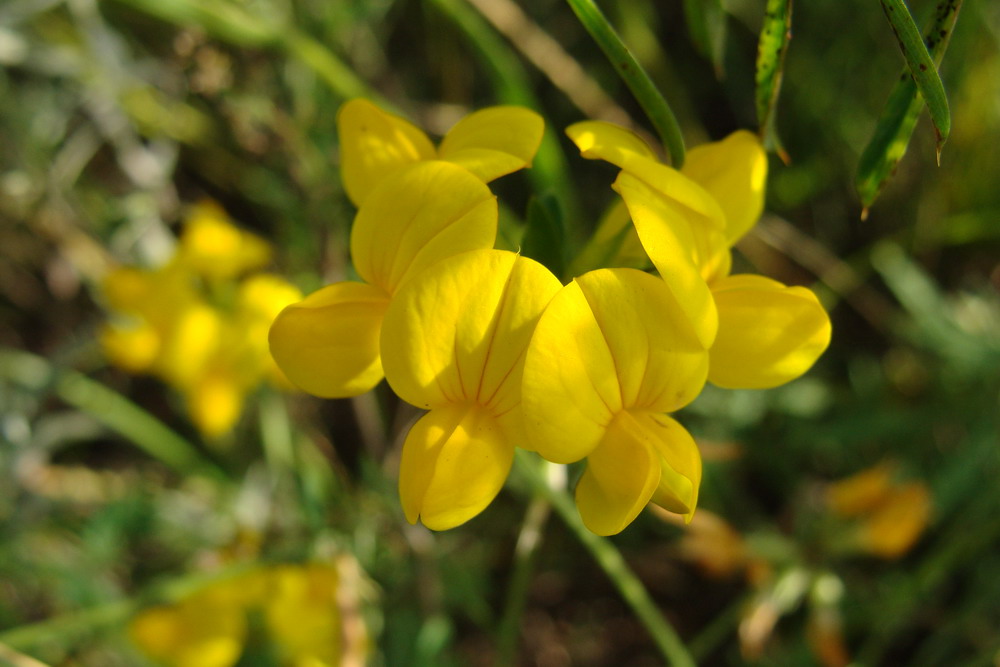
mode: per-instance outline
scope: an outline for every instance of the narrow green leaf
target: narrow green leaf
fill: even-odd
[[[724,76],[724,59],[727,28],[726,16],[721,0],[684,0],[684,6],[685,16],[689,33],[698,51],[712,62],[718,79]]]
[[[764,20],[759,38],[755,80],[756,84],[755,95],[760,137],[766,149],[776,151],[787,164],[788,158],[775,129],[776,108],[782,80],[785,56],[791,36],[792,0],[768,0],[766,7]]]
[[[950,131],[950,113],[946,94],[935,63],[920,35],[912,16],[903,0],[881,0],[882,6],[899,43],[911,75],[926,104],[937,135],[937,152],[939,161],[941,149]]]
[[[566,0],[585,28],[604,53],[611,64],[628,87],[646,114],[671,157],[673,166],[679,168],[683,165],[685,148],[682,135],[675,116],[666,101],[649,76],[626,46],[600,10],[592,0]]]
[[[0,378],[39,393],[50,391],[66,403],[87,414],[108,428],[120,434],[148,454],[183,474],[203,475],[218,480],[226,480],[226,474],[193,445],[160,421],[124,396],[76,371],[56,367],[44,358],[19,350],[3,348],[0,352]]]
[[[924,102],[908,67],[903,72],[891,93],[871,139],[860,158],[856,180],[856,187],[863,205],[862,219],[866,219],[868,209],[878,196],[906,150]],[[963,0],[945,0],[938,5],[923,41],[931,57],[935,79],[937,70],[948,44]]]
[[[525,232],[521,244],[521,254],[542,263],[557,276],[563,276],[566,266],[566,250],[565,231],[557,200],[551,195],[543,195],[539,197],[532,197],[528,203]]]

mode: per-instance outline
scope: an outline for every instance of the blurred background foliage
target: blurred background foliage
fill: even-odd
[[[394,489],[400,431],[415,414],[384,390],[350,401],[325,401],[261,388],[231,436],[203,442],[178,397],[157,380],[108,367],[94,341],[104,318],[99,283],[118,264],[155,266],[169,255],[187,206],[208,197],[276,248],[273,268],[306,292],[349,273],[345,250],[353,211],[339,184],[335,114],[348,96],[368,95],[439,135],[468,110],[496,103],[524,103],[546,115],[548,136],[533,171],[500,181],[504,244],[517,248],[531,192],[548,195],[567,223],[571,258],[612,200],[608,168],[578,159],[561,129],[587,116],[618,120],[650,133],[635,102],[565,4],[552,0],[516,4],[503,0],[219,0],[8,0],[0,5],[0,550],[0,663],[75,665],[146,665],[123,628],[148,604],[177,601],[250,563],[353,562],[339,582],[353,594],[338,606],[364,621],[343,628],[360,648],[343,658],[380,664],[659,664],[656,647],[585,549],[558,519],[527,515],[542,532],[529,569],[515,567],[515,547],[532,493],[517,475],[489,510],[460,529],[437,535],[405,523]],[[701,519],[685,529],[650,511],[614,541],[700,664],[1000,664],[1000,448],[1000,149],[1000,4],[968,0],[940,70],[952,109],[952,132],[936,167],[934,133],[927,117],[865,222],[853,183],[858,161],[904,63],[891,30],[877,5],[798,2],[775,123],[790,164],[772,158],[767,212],[737,259],[782,282],[815,286],[833,313],[834,343],[813,371],[773,391],[707,392],[679,417],[701,441],[707,464]],[[605,2],[602,7],[675,110],[689,146],[755,125],[754,62],[765,2],[729,0],[709,5],[709,38],[692,33],[682,2]],[[239,665],[280,664],[281,657],[250,642]],[[831,484],[866,469],[869,481],[845,488]],[[872,536],[895,532],[897,547],[873,546]],[[830,500],[839,493],[857,502],[852,514]],[[935,3],[913,0],[918,25]]]

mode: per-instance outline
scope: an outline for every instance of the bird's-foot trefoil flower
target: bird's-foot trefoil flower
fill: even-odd
[[[767,169],[766,155],[755,135],[739,130],[723,140],[692,149],[681,172],[658,161],[654,152],[641,138],[625,129],[608,123],[589,121],[573,125],[566,131],[587,158],[607,160],[622,169],[613,186],[627,205],[637,234],[647,254],[693,324],[699,339],[710,349],[709,381],[726,388],[770,388],[790,381],[809,369],[829,344],[831,331],[829,317],[812,291],[801,287],[790,287],[761,276],[746,274],[731,275],[731,246],[751,229],[762,211]]]
[[[577,278],[558,292],[540,318],[527,350],[523,378],[523,411],[529,446],[551,462],[568,463],[587,458],[587,467],[576,489],[576,502],[586,527],[600,536],[621,532],[650,501],[689,518],[695,509],[701,477],[701,461],[695,441],[679,423],[667,415],[692,401],[704,386],[709,363],[708,353],[680,303],[664,280],[634,269],[598,269]]]
[[[357,274],[365,282],[345,281],[326,286],[282,311],[271,326],[269,337],[271,351],[279,366],[296,386],[314,395],[331,398],[361,395],[375,386],[384,377],[379,349],[383,318],[398,289],[414,275],[438,261],[466,251],[492,247],[497,233],[497,201],[486,185],[462,167],[443,161],[426,161],[402,167],[377,185],[359,209],[351,232],[351,253]]]
[[[359,207],[375,187],[399,168],[419,161],[442,160],[462,166],[486,183],[499,177],[530,166],[542,139],[544,123],[540,115],[526,108],[514,106],[500,106],[483,109],[466,116],[451,128],[436,148],[423,131],[405,119],[382,110],[368,100],[355,98],[342,105],[337,119],[340,142],[341,173],[346,194]]]
[[[409,522],[420,520],[429,528],[440,530],[455,527],[480,513],[497,495],[508,475],[516,446],[526,444],[521,406],[521,382],[526,347],[540,315],[561,286],[557,278],[538,262],[503,250],[477,250],[443,260],[402,286],[385,315],[381,343],[383,363],[388,383],[399,396],[413,405],[429,410],[410,430],[403,445],[399,486],[404,511]]]
[[[275,274],[247,273],[262,268],[270,259],[271,247],[262,239],[235,226],[222,209],[212,202],[201,202],[192,208],[172,258],[162,268],[146,269],[125,266],[113,270],[104,278],[103,296],[112,315],[101,331],[100,340],[107,358],[131,373],[147,373],[157,376],[182,393],[192,421],[206,437],[215,438],[230,430],[239,418],[245,397],[265,380],[283,388],[291,388],[267,352],[267,327],[281,309],[302,297],[297,288]]]

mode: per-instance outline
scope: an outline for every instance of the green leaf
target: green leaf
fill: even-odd
[[[776,151],[787,164],[788,159],[775,129],[776,108],[782,80],[784,61],[791,35],[792,0],[768,0],[764,20],[759,38],[755,80],[756,84],[755,95],[760,137],[766,149]]]
[[[939,156],[942,147],[950,131],[950,113],[946,94],[934,61],[920,35],[912,16],[903,0],[881,0],[882,6],[901,48],[911,75],[926,104],[937,134],[937,151]]]
[[[566,242],[565,231],[557,200],[551,195],[530,198],[527,209],[526,229],[521,244],[521,254],[536,260],[543,264],[557,276],[563,276],[566,266]]]
[[[721,0],[685,0],[684,5],[685,16],[689,33],[698,51],[712,62],[718,79],[724,76],[724,62],[725,44],[727,29],[726,16]]]
[[[890,95],[871,140],[860,158],[856,182],[856,187],[863,205],[862,219],[866,218],[868,209],[878,196],[905,152],[924,103],[908,67],[903,73]],[[936,68],[940,63],[955,25],[962,0],[944,0],[938,6],[930,26],[925,32],[924,42],[932,60],[934,77],[938,78]]]

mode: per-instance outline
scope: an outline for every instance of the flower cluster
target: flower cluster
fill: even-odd
[[[357,601],[346,596],[338,564],[311,563],[302,565],[284,564],[256,568],[244,574],[207,585],[176,603],[150,607],[138,613],[129,623],[129,634],[134,644],[157,663],[171,667],[228,667],[237,664],[249,641],[259,646],[266,641],[276,664],[300,667],[331,667],[344,664],[363,664],[368,648],[368,639],[356,608]]]
[[[683,172],[656,161],[654,151],[630,131],[605,123],[581,122],[567,131],[586,157],[605,159],[622,169],[613,187],[620,193],[641,247],[660,275],[631,268],[600,268],[582,273],[565,286],[544,266],[520,255],[493,249],[497,220],[496,201],[485,182],[529,165],[542,138],[542,119],[524,108],[498,107],[475,112],[458,123],[436,149],[421,129],[362,100],[348,102],[338,116],[345,190],[358,207],[351,238],[351,254],[360,282],[341,282],[324,288],[281,312],[270,330],[271,351],[292,382],[321,397],[354,396],[370,389],[384,377],[400,398],[429,411],[410,429],[403,447],[399,485],[405,516],[437,530],[453,527],[480,513],[502,488],[518,446],[556,463],[587,462],[575,493],[586,526],[602,536],[622,531],[649,502],[689,518],[696,508],[702,461],[693,438],[670,414],[694,400],[707,381],[728,388],[763,388],[785,383],[806,371],[827,346],[831,334],[828,316],[812,292],[754,275],[730,275],[730,247],[753,226],[762,209],[767,159],[757,139],[746,131],[692,151]]]
[[[132,267],[115,268],[105,278],[102,291],[111,316],[100,332],[100,341],[108,359],[131,373],[152,373],[183,393],[192,420],[205,437],[216,437],[230,430],[240,416],[245,396],[265,380],[285,388],[290,386],[267,352],[267,329],[282,308],[302,298],[299,290],[277,275],[255,272],[270,261],[271,249],[263,239],[235,227],[221,207],[209,201],[193,206],[174,254],[165,265],[151,270]]]

